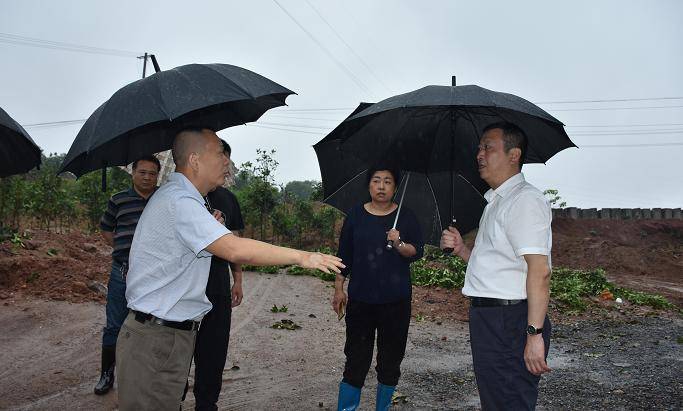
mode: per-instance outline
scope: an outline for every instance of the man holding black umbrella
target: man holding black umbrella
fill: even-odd
[[[173,155],[177,170],[150,200],[138,223],[131,247],[126,296],[130,312],[121,329],[117,343],[117,359],[119,363],[119,406],[121,410],[162,409],[179,409],[190,366],[196,334],[200,321],[212,307],[205,294],[212,254],[233,263],[267,265],[284,265],[297,264],[303,267],[338,273],[344,266],[337,257],[279,247],[249,239],[236,237],[207,210],[203,196],[223,183],[228,170],[228,161],[219,138],[214,131],[204,128],[184,129],[176,135],[173,145]]]
[[[527,146],[526,136],[520,128],[510,123],[496,123],[486,127],[481,138],[476,159],[481,177],[492,188],[484,195],[488,202],[480,221],[479,230],[472,251],[465,245],[457,229],[450,227],[442,233],[441,249],[450,249],[468,263],[463,294],[470,297],[470,337],[474,367],[482,410],[520,409],[535,409],[540,376],[550,371],[546,359],[549,347],[550,323],[546,315],[549,299],[552,236],[551,229],[552,214],[548,201],[540,191],[525,181],[521,170]]]

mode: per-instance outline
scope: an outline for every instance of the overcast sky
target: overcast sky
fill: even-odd
[[[255,71],[299,93],[289,98],[287,107],[271,110],[256,124],[236,127],[218,133],[231,143],[236,164],[255,159],[256,148],[277,149],[279,182],[320,178],[313,146],[361,101],[373,102],[431,84],[450,85],[451,75],[457,75],[458,85],[471,84],[515,94],[538,104],[566,124],[569,135],[580,148],[564,150],[544,165],[525,167],[526,177],[540,189],[557,188],[570,207],[681,207],[683,203],[683,15],[683,1],[662,1],[436,1],[320,0],[182,1],[66,1],[0,0],[0,106],[23,125],[46,152],[67,152],[83,122],[37,126],[31,124],[85,119],[117,89],[141,77],[142,62],[134,56],[147,52],[155,54],[163,70],[190,63],[229,63]],[[49,41],[98,48],[69,52]],[[117,56],[100,48],[120,50]]]

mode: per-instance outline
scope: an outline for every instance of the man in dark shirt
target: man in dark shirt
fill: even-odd
[[[195,410],[217,410],[217,401],[219,397],[222,385],[222,376],[227,356],[231,318],[231,310],[242,302],[243,295],[242,286],[242,272],[241,265],[229,262],[218,257],[212,257],[210,272],[206,290],[206,294],[213,307],[209,313],[205,315],[197,335],[194,355],[195,367],[195,379],[193,391],[195,396]],[[244,229],[244,225],[239,204],[235,195],[226,188],[218,187],[207,195],[206,200],[207,207],[212,212],[221,212],[222,221],[233,234]],[[228,143],[222,140],[224,151],[230,162],[231,149]],[[232,271],[233,285],[231,290],[229,276]]]
[[[106,394],[113,386],[114,378],[116,343],[120,328],[128,313],[125,291],[126,287],[125,276],[128,266],[128,258],[133,236],[140,216],[149,198],[156,188],[160,165],[159,160],[153,156],[146,156],[132,163],[132,188],[115,194],[110,199],[100,222],[101,233],[105,240],[113,247],[111,272],[108,284],[106,311],[106,325],[103,330],[101,362],[101,376],[94,389],[95,394],[100,395]]]

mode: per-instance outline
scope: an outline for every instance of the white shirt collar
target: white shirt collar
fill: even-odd
[[[509,178],[501,184],[496,190],[490,189],[484,194],[484,197],[488,203],[492,202],[496,195],[501,197],[505,197],[514,187],[521,183],[525,181],[523,173],[519,172]]]
[[[201,194],[188,178],[184,174],[177,172],[173,172],[169,175],[168,180],[170,182],[176,182],[180,184],[189,191],[192,196],[195,197],[203,203],[204,200]]]

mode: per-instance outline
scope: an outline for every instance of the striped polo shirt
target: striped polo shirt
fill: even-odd
[[[112,258],[119,262],[128,262],[130,248],[138,221],[148,201],[138,194],[132,186],[129,190],[119,192],[111,196],[108,202],[107,208],[102,217],[100,223],[101,230],[109,232],[113,232],[113,247]]]

